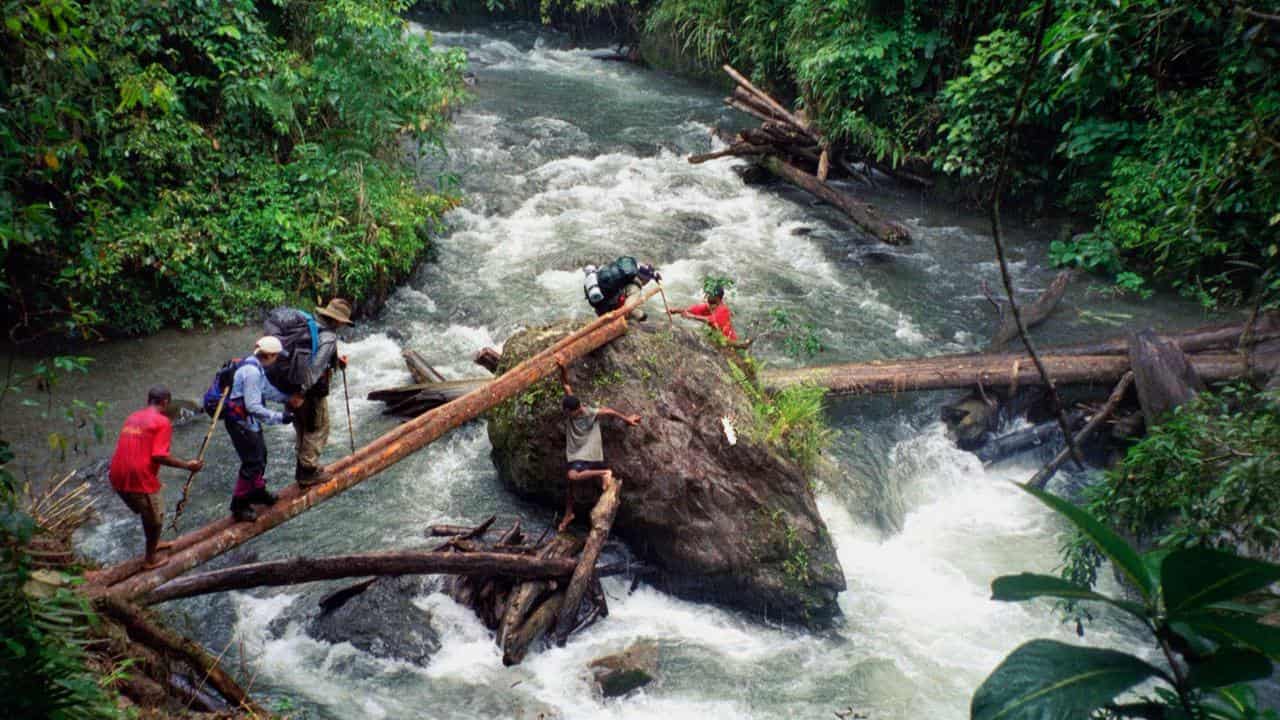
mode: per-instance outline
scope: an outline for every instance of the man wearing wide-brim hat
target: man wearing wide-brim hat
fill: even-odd
[[[299,485],[304,488],[322,481],[320,457],[327,442],[330,429],[328,401],[332,371],[336,368],[346,368],[346,358],[337,354],[337,331],[343,327],[355,326],[351,319],[352,307],[346,299],[334,298],[325,307],[316,307],[315,316],[319,328],[317,349],[312,359],[302,389],[303,403],[295,412],[294,425],[297,437],[297,461],[295,477]]]

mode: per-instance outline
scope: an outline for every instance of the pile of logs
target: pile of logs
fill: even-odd
[[[755,158],[770,173],[806,191],[843,212],[863,230],[885,243],[902,244],[910,242],[910,234],[904,226],[881,216],[876,209],[828,183],[829,178],[862,174],[845,160],[844,147],[829,142],[801,112],[792,112],[729,65],[722,67],[735,84],[732,95],[724,99],[725,104],[762,121],[760,127],[747,129],[726,140],[728,147],[721,150],[689,157],[688,161],[693,164],[730,156]],[[918,182],[926,182],[915,176],[907,176]]]
[[[484,624],[495,633],[495,640],[502,650],[504,665],[515,665],[522,661],[534,643],[544,637],[563,647],[570,634],[577,632],[608,615],[608,606],[596,564],[618,508],[621,482],[615,479],[606,486],[591,514],[591,530],[585,539],[566,533],[559,533],[547,541],[526,545],[519,523],[500,534],[493,545],[485,545],[482,540],[493,519],[475,528],[432,528],[433,534],[458,533],[441,548],[460,553],[498,552],[519,553],[544,561],[577,557],[575,570],[567,581],[562,578],[523,579],[502,575],[476,575],[453,577],[447,591],[458,602],[473,609]]]

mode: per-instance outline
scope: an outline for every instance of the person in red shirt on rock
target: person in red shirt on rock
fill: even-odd
[[[163,524],[163,511],[160,504],[159,492],[161,488],[158,473],[160,465],[197,472],[204,466],[200,460],[182,461],[170,455],[171,422],[164,413],[171,399],[170,391],[162,386],[154,386],[148,391],[147,406],[129,416],[124,423],[110,466],[109,475],[112,486],[127,506],[141,518],[146,544],[144,567],[149,569],[161,566],[166,562],[158,557],[158,551],[168,549],[168,544],[159,541]]]
[[[727,342],[733,343],[738,341],[738,336],[732,325],[731,312],[723,300],[725,289],[723,285],[718,285],[705,292],[704,296],[707,301],[679,310],[668,310],[668,314],[676,314],[705,323],[719,330]]]

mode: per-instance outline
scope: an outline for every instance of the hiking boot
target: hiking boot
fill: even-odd
[[[296,466],[295,475],[295,479],[300,488],[307,489],[328,480],[329,476],[321,472],[320,468],[304,466],[300,464]]]
[[[275,504],[278,499],[276,495],[270,492],[265,488],[257,488],[245,497],[248,503],[270,506]]]
[[[257,518],[257,512],[250,506],[247,498],[237,498],[232,500],[231,507],[231,512],[236,522],[254,522]]]
[[[635,308],[629,313],[629,318],[639,322],[647,321],[647,313],[643,309]]]

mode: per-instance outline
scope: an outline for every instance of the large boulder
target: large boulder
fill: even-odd
[[[320,611],[308,624],[308,633],[314,638],[332,643],[350,642],[355,647],[378,657],[400,660],[425,666],[432,655],[440,649],[441,643],[432,625],[432,614],[414,604],[413,599],[425,590],[424,580],[417,576],[388,576],[332,593],[316,603]]]
[[[589,664],[593,679],[602,696],[608,698],[623,696],[654,681],[657,677],[659,664],[659,648],[656,642],[649,640],[640,640],[621,652],[596,659]]]
[[[724,353],[701,332],[651,321],[634,325],[628,334],[572,365],[568,374],[575,393],[587,403],[643,416],[641,426],[630,428],[615,420],[602,420],[606,461],[622,481],[622,502],[612,530],[639,556],[661,570],[657,585],[682,597],[722,603],[777,618],[810,622],[831,618],[838,610],[835,596],[845,588],[843,573],[804,470],[753,429],[753,406]],[[563,508],[566,480],[564,417],[560,408],[562,391],[557,378],[548,378],[494,409],[487,419],[494,460],[504,482],[520,495],[555,508]],[[500,373],[542,350],[577,327],[566,321],[551,326],[523,331],[505,343]],[[579,518],[585,518],[599,491],[575,492]],[[736,443],[729,440],[722,418],[736,428]]]

